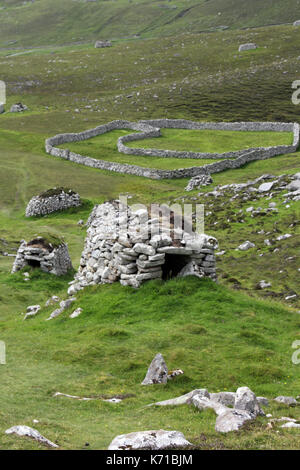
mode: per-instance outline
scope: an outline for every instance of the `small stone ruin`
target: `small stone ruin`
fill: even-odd
[[[49,241],[42,237],[38,237],[27,243],[27,242],[23,240],[18,250],[16,258],[12,270],[12,274],[28,266],[35,268],[39,268],[43,271],[59,276],[64,275],[72,268],[72,263],[69,254],[67,245],[63,242],[58,241],[54,243]]]
[[[243,44],[239,46],[239,52],[251,50],[257,49],[258,48],[257,44],[253,43],[246,43],[248,44]]]
[[[208,186],[209,185],[213,183],[213,182],[212,178],[210,174],[206,175],[204,174],[202,175],[198,175],[192,178],[191,179],[185,189],[185,191],[191,191],[195,189],[199,189],[202,187]]]
[[[41,216],[49,214],[54,212],[59,211],[65,210],[72,207],[77,207],[81,205],[80,195],[70,189],[62,188],[53,188],[43,193],[38,196],[33,197],[28,204],[26,210],[26,217]]]
[[[112,45],[111,41],[107,40],[97,40],[95,44],[95,48],[101,48],[112,47]]]
[[[167,280],[174,277],[184,277],[190,275],[201,277],[208,277],[216,281],[215,249],[218,244],[216,239],[203,234],[199,234],[176,225],[174,221],[176,217],[172,212],[173,222],[172,229],[167,233],[162,226],[162,220],[158,218],[149,218],[149,210],[143,209],[133,212],[129,206],[123,206],[118,200],[95,206],[87,223],[88,229],[79,269],[68,292],[71,296],[86,286],[91,285],[119,282],[125,286],[139,287],[144,281],[155,279],[162,279]]]

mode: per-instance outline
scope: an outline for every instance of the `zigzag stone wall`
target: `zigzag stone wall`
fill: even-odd
[[[197,122],[182,120],[159,119],[155,120],[141,121],[137,123],[121,120],[114,121],[80,133],[60,134],[46,140],[45,148],[47,153],[80,164],[104,170],[156,179],[170,179],[191,177],[202,174],[208,174],[220,172],[225,170],[238,168],[251,161],[267,159],[278,155],[292,153],[298,149],[299,143],[299,124],[295,123],[267,122],[251,122],[219,123]],[[286,145],[256,148],[218,154],[212,153],[182,152],[156,149],[132,148],[126,146],[125,143],[148,138],[159,137],[161,128],[200,130],[253,131],[292,132],[294,137],[292,145]],[[120,137],[117,143],[118,150],[122,153],[149,157],[153,156],[166,158],[220,159],[221,161],[206,165],[173,170],[163,170],[147,168],[134,165],[116,163],[84,156],[56,147],[65,143],[82,141],[117,129],[131,129],[140,132]]]

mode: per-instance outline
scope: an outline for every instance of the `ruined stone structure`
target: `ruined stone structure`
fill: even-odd
[[[299,145],[299,124],[295,123],[267,122],[252,122],[220,123],[198,122],[183,120],[158,119],[154,120],[134,122],[120,120],[101,125],[93,129],[79,133],[60,134],[46,140],[45,147],[47,153],[80,164],[95,168],[126,174],[130,174],[155,179],[191,178],[195,176],[220,172],[229,169],[239,168],[249,162],[267,159],[278,155],[296,152]],[[126,146],[128,142],[161,136],[160,128],[200,130],[237,131],[268,131],[293,133],[293,144],[253,148],[237,151],[222,153],[183,152],[157,149],[134,148]],[[123,136],[118,139],[117,145],[119,152],[126,154],[165,158],[180,158],[221,160],[210,164],[174,170],[163,170],[147,168],[134,165],[116,163],[81,155],[58,147],[62,144],[83,141],[117,129],[131,129],[140,132]]]
[[[139,287],[142,282],[153,279],[168,279],[174,277],[192,275],[200,277],[209,277],[216,281],[216,271],[214,250],[217,246],[217,240],[204,234],[200,235],[177,224],[174,215],[171,229],[168,235],[165,231],[161,219],[149,217],[148,210],[144,209],[134,212],[129,207],[121,205],[118,200],[95,206],[87,223],[88,229],[79,269],[69,290],[69,295],[73,295],[78,291],[89,285],[111,283],[119,281],[124,286]]]
[[[80,197],[79,194],[69,189],[63,188],[55,188],[47,191],[43,193],[38,196],[33,197],[28,204],[26,211],[26,217],[41,216],[49,214],[54,212],[59,211],[65,210],[72,207],[77,207],[81,205]]]
[[[67,245],[62,242],[56,246],[55,246],[42,237],[39,237],[29,242],[22,241],[17,253],[17,255],[12,270],[12,274],[28,266],[39,268],[43,271],[59,276],[64,275],[72,268],[72,263],[69,254]]]
[[[111,41],[107,40],[97,40],[95,44],[95,48],[101,48],[112,47],[112,45]]]

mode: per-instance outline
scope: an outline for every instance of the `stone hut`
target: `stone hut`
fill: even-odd
[[[26,217],[41,216],[49,214],[54,212],[59,211],[65,210],[72,207],[77,207],[81,205],[80,195],[70,189],[62,188],[53,188],[43,193],[38,196],[34,196],[30,201],[26,209]]]
[[[243,44],[239,46],[239,52],[251,50],[257,49],[258,48],[257,44],[253,43],[245,43],[247,44]]]
[[[72,268],[72,263],[69,254],[67,245],[60,241],[50,241],[42,237],[38,237],[29,242],[22,241],[17,253],[17,255],[12,270],[12,274],[28,266],[35,268],[39,268],[43,271],[59,276],[64,275]]]
[[[215,249],[217,245],[217,240],[204,234],[199,235],[191,230],[186,231],[174,223],[174,213],[170,213],[173,219],[171,231],[167,234],[159,218],[149,218],[149,210],[143,209],[133,212],[129,206],[123,206],[118,200],[95,206],[87,223],[88,229],[79,269],[68,292],[71,296],[86,286],[91,285],[119,282],[125,286],[139,287],[145,281],[153,279],[169,279],[173,277],[192,275],[200,277],[208,277],[216,281]]]
[[[101,48],[112,47],[112,45],[111,41],[107,40],[97,40],[95,44],[95,48]]]

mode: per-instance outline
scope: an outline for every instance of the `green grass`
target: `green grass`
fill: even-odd
[[[258,301],[228,290],[211,282],[194,279],[174,280],[167,283],[150,282],[137,291],[117,285],[91,288],[80,294],[74,308],[81,306],[85,312],[76,320],[68,319],[71,309],[54,321],[44,322],[52,309],[45,309],[34,319],[23,322],[20,313],[33,297],[42,304],[50,294],[62,294],[68,279],[60,279],[35,272],[30,283],[25,284],[21,272],[13,277],[1,272],[1,282],[5,290],[15,291],[13,316],[9,313],[11,304],[1,316],[0,333],[7,346],[7,366],[1,366],[1,401],[3,405],[0,416],[0,431],[18,423],[32,425],[33,418],[41,421],[37,428],[50,439],[56,441],[65,449],[80,449],[89,443],[91,449],[104,449],[117,434],[146,429],[179,429],[197,446],[235,448],[299,448],[298,433],[280,430],[279,434],[266,432],[266,419],[259,419],[250,432],[225,436],[216,434],[214,430],[215,415],[209,412],[201,413],[192,407],[166,408],[162,409],[144,408],[147,404],[179,395],[196,388],[207,387],[210,391],[233,390],[242,385],[249,385],[257,394],[272,397],[281,394],[297,394],[299,387],[298,367],[291,363],[291,343],[296,339],[300,324],[297,314],[275,304]],[[140,383],[154,354],[159,351],[163,354],[170,369],[180,367],[186,374],[163,386],[142,387]],[[111,396],[122,393],[136,395],[118,405],[112,405],[101,401],[81,402],[51,396],[57,391],[82,396]],[[0,433],[1,448],[38,448],[32,441],[6,436]],[[281,406],[272,403],[270,410],[275,417],[286,413],[300,418],[298,409],[288,411]],[[206,435],[206,444],[201,443],[201,434]]]
[[[183,151],[215,153],[221,153],[257,147],[265,147],[279,145],[292,145],[292,138],[290,133],[262,132],[239,132],[235,131],[189,130],[161,129],[161,137],[148,139],[131,143],[129,146],[136,148],[154,148]]]

